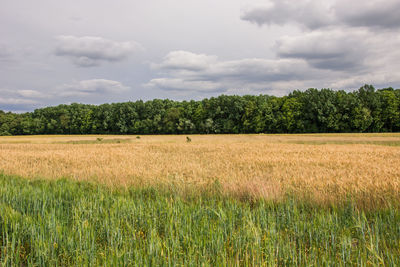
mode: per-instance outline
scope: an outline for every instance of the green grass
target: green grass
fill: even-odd
[[[400,266],[400,211],[395,208],[365,212],[356,210],[350,203],[344,207],[321,208],[288,199],[281,204],[263,201],[242,201],[232,198],[219,196],[217,187],[213,192],[186,196],[174,194],[173,190],[157,188],[114,190],[95,184],[79,183],[64,179],[53,181],[29,180],[0,174],[0,263],[6,266],[72,266],[118,265],[149,266],[283,266],[287,265],[314,266],[383,265]]]

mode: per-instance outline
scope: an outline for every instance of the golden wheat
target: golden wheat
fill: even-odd
[[[66,177],[78,180],[90,180],[112,185],[128,186],[173,185],[184,190],[188,188],[202,189],[218,180],[225,193],[241,196],[261,197],[276,200],[288,193],[322,203],[331,203],[351,196],[367,205],[374,205],[394,200],[400,202],[400,134],[334,134],[330,135],[198,135],[190,136],[193,142],[187,143],[185,136],[141,136],[140,140],[133,136],[101,136],[103,141],[96,140],[98,136],[54,136],[0,137],[0,170],[7,174],[16,174],[26,177],[53,178]]]

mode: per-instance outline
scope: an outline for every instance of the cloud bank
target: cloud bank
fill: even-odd
[[[335,89],[354,89],[366,83],[371,83],[378,86],[390,83],[400,84],[400,77],[393,70],[400,67],[400,51],[395,47],[400,47],[400,17],[398,13],[400,2],[396,0],[382,1],[375,0],[366,2],[358,0],[354,1],[336,0],[321,1],[315,0],[300,0],[295,2],[287,0],[271,0],[260,6],[248,7],[242,11],[241,19],[260,26],[266,25],[265,32],[272,27],[284,27],[289,25],[298,29],[298,33],[289,35],[283,34],[274,41],[275,58],[245,58],[238,60],[219,60],[216,55],[197,54],[186,51],[171,51],[159,64],[153,64],[159,72],[159,77],[151,80],[147,85],[166,90],[205,92],[213,91],[222,92],[253,92],[262,91],[268,93],[280,91],[280,94],[296,89],[305,89],[309,87],[329,87]]]
[[[161,63],[153,65],[159,72],[168,77],[156,78],[151,80],[146,86],[157,87],[164,90],[174,91],[197,92],[217,92],[221,93],[229,91],[266,89],[283,81],[305,80],[312,77],[316,72],[310,69],[305,61],[300,59],[284,59],[274,60],[258,58],[250,58],[238,60],[219,60],[217,56],[213,55],[197,54],[186,51],[173,51],[166,55],[164,59]]]

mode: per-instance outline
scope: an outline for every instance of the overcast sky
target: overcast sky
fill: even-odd
[[[372,0],[368,1],[352,0],[262,0],[183,0],[113,0],[56,1],[52,0],[0,0],[0,110],[23,112],[46,106],[74,102],[95,104],[163,98],[179,100],[188,99],[198,99],[225,94],[268,94],[282,96],[295,89],[303,90],[310,87],[353,90],[367,83],[380,87],[400,87],[400,0]]]

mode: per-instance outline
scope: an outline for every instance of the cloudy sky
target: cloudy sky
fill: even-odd
[[[65,1],[43,0],[1,0],[0,8],[0,109],[20,112],[32,110],[39,107],[75,102],[95,104],[143,99],[166,98],[178,100],[197,99],[225,94],[260,94],[283,95],[295,89],[303,90],[310,87],[353,90],[367,83],[380,87],[400,87],[400,0],[326,0],[322,1],[314,0],[153,0],[142,1],[132,0],[75,0]]]

